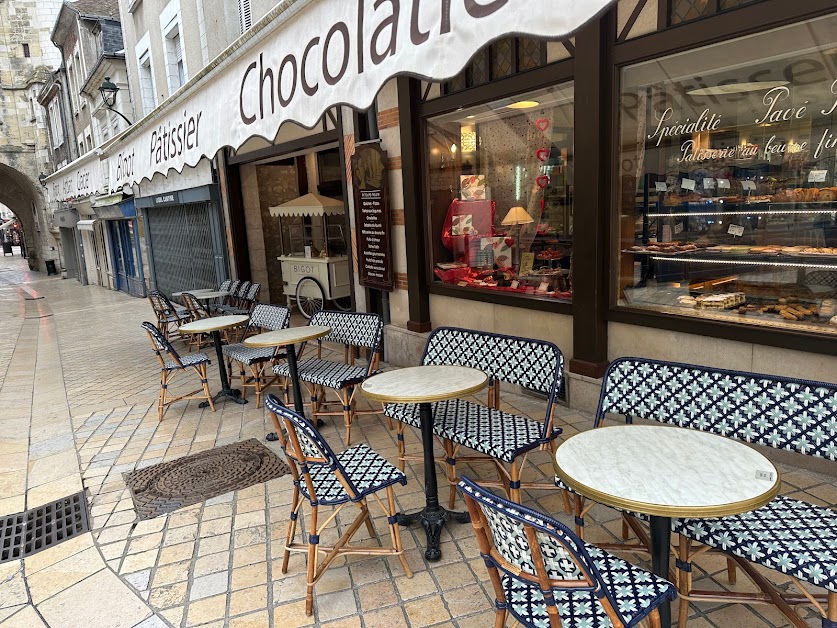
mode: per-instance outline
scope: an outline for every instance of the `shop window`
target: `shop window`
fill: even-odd
[[[572,187],[573,151],[573,87],[570,83],[426,119],[427,193],[435,282],[476,290],[533,298],[568,301],[572,298],[572,244],[573,222]]]
[[[837,334],[837,83],[832,55],[837,45],[837,14],[625,68],[621,71],[621,179],[617,226],[618,284],[613,295],[619,306],[696,318],[824,334]]]

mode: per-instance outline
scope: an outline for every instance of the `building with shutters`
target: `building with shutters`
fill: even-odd
[[[94,150],[127,128],[128,122],[123,112],[129,112],[130,96],[117,0],[77,0],[61,4],[51,32],[50,38],[60,58],[60,65],[53,71],[37,97],[48,125],[51,157],[56,171],[81,157],[95,162]],[[128,257],[139,259],[138,240],[134,239],[131,250],[123,251],[120,238],[111,236],[108,225],[96,213],[96,194],[99,190],[88,177],[86,182],[75,181],[73,188],[57,190],[51,197],[52,225],[58,233],[64,269],[68,277],[87,284],[118,288],[118,279]],[[106,78],[118,86],[120,91],[112,109],[104,104],[100,88]]]

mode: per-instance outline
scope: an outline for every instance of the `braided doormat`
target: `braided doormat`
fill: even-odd
[[[245,441],[219,447],[175,460],[158,464],[124,474],[126,483],[130,491],[139,520],[150,519],[212,498],[236,490],[240,490],[291,473],[288,465],[257,440],[250,439]]]

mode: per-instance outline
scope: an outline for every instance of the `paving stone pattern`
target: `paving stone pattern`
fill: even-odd
[[[91,532],[28,558],[0,565],[0,626],[109,627],[143,628],[204,626],[215,628],[326,626],[378,628],[438,626],[476,628],[494,626],[493,595],[470,525],[451,525],[442,533],[443,560],[430,565],[422,557],[423,534],[411,527],[402,536],[414,577],[407,579],[396,559],[348,557],[328,570],[316,587],[314,617],[305,617],[305,557],[294,553],[286,576],[280,570],[292,485],[289,475],[232,492],[138,523],[123,473],[251,438],[262,440],[272,428],[264,409],[220,402],[215,413],[194,401],[174,404],[160,423],[156,416],[158,368],[140,323],[152,317],[147,301],[66,280],[30,274],[19,260],[0,260],[0,457],[0,513],[12,513],[87,488],[91,501]],[[703,604],[692,607],[690,628],[779,628],[789,625],[772,606]],[[836,504],[837,492],[832,478],[784,467],[784,492],[820,504]],[[392,461],[397,461],[396,438],[382,417],[360,417],[352,435]],[[723,557],[709,556],[696,562],[695,587],[741,591],[750,588],[742,574],[737,585],[728,584]],[[622,530],[615,511],[595,505],[587,521],[589,541],[614,541]],[[408,485],[395,487],[400,508],[409,512],[423,505],[421,464],[408,465]],[[525,491],[524,502],[569,523],[556,490]],[[506,393],[504,409],[543,417],[542,400]],[[592,417],[561,408],[556,418],[568,436],[591,427]],[[337,451],[344,447],[342,421],[329,421],[322,433]],[[532,457],[544,479],[552,474],[548,454],[537,451]],[[490,465],[463,468],[471,477],[494,476]],[[419,437],[414,431],[406,436],[410,451],[419,452]],[[766,570],[765,575],[787,588],[791,583]],[[335,520],[338,530],[348,524],[353,512]],[[807,610],[810,626],[820,626],[817,614]],[[321,540],[327,544],[337,536],[332,529]],[[194,383],[183,377],[179,383],[187,391]],[[446,496],[447,484],[439,473],[440,490]],[[33,290],[45,299],[24,300]],[[376,529],[385,530],[385,520],[375,518]],[[209,380],[218,388],[215,364]],[[362,528],[356,538],[362,542],[368,533]],[[280,454],[276,442],[265,445]]]

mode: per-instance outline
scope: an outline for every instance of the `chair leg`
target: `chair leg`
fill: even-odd
[[[161,374],[161,386],[159,395],[158,406],[158,420],[162,421],[165,411],[166,405],[167,379],[168,372],[162,369]]]
[[[245,366],[243,362],[239,362],[239,372],[241,393],[242,399],[246,399],[246,375]],[[231,367],[227,372],[232,372]]]
[[[445,439],[443,441],[443,446],[445,453],[447,477],[449,484],[449,509],[453,509],[455,504],[457,483],[456,466],[456,460],[454,454],[455,447],[451,440]]]
[[[494,628],[504,628],[506,624],[507,611],[502,609],[497,609],[496,612]]]
[[[405,437],[406,423],[399,421],[396,427],[396,435],[398,450],[398,466],[401,472],[405,472],[406,461],[405,457],[406,453]]]
[[[253,376],[254,384],[254,388],[256,396],[256,408],[260,408],[261,406],[262,386],[263,364],[259,363],[251,364],[250,366]],[[243,384],[241,388],[245,388]]]
[[[205,363],[200,365],[199,376],[200,376],[204,392],[208,403],[213,412],[215,412],[215,408],[213,399],[209,388],[207,372],[207,366]]]
[[[661,628],[661,621],[658,609],[654,609],[649,615],[649,622],[650,628]]]
[[[293,495],[291,507],[291,513],[289,522],[281,571],[282,574],[286,574],[288,570],[288,566],[290,555],[290,548],[296,535],[296,528],[299,508],[301,503],[299,486],[295,485]]]
[[[573,493],[575,528],[576,535],[582,540],[584,537],[584,519],[583,515],[584,499],[580,494]]]
[[[728,580],[730,584],[736,584],[737,578],[737,572],[736,565],[735,561],[731,558],[727,556],[727,566]]]
[[[352,403],[350,389],[345,388],[340,391],[346,434],[346,446],[348,447],[351,443],[351,428],[353,417]]]
[[[387,487],[388,513],[388,523],[394,549],[399,552],[398,556],[407,577],[412,578],[413,573],[403,553],[403,547],[400,535],[400,528],[397,522],[397,508],[392,485]]]
[[[521,503],[520,478],[520,469],[517,462],[512,462],[510,466],[509,492],[511,501],[519,504]]]
[[[311,520],[309,528],[307,563],[306,609],[306,615],[310,617],[313,613],[313,593],[317,568],[318,553],[317,548],[318,544],[317,523],[318,506],[313,506],[311,510]]]
[[[689,602],[687,598],[691,590],[691,573],[682,568],[678,567],[678,590],[680,598],[679,602],[678,619],[678,628],[686,628],[688,618],[689,606]],[[679,564],[685,565],[690,564],[690,555],[691,541],[686,536],[681,534],[679,537]]]
[[[828,593],[826,613],[827,611],[827,617],[823,617],[822,624],[824,628],[834,625],[837,620],[837,593],[829,591]]]

